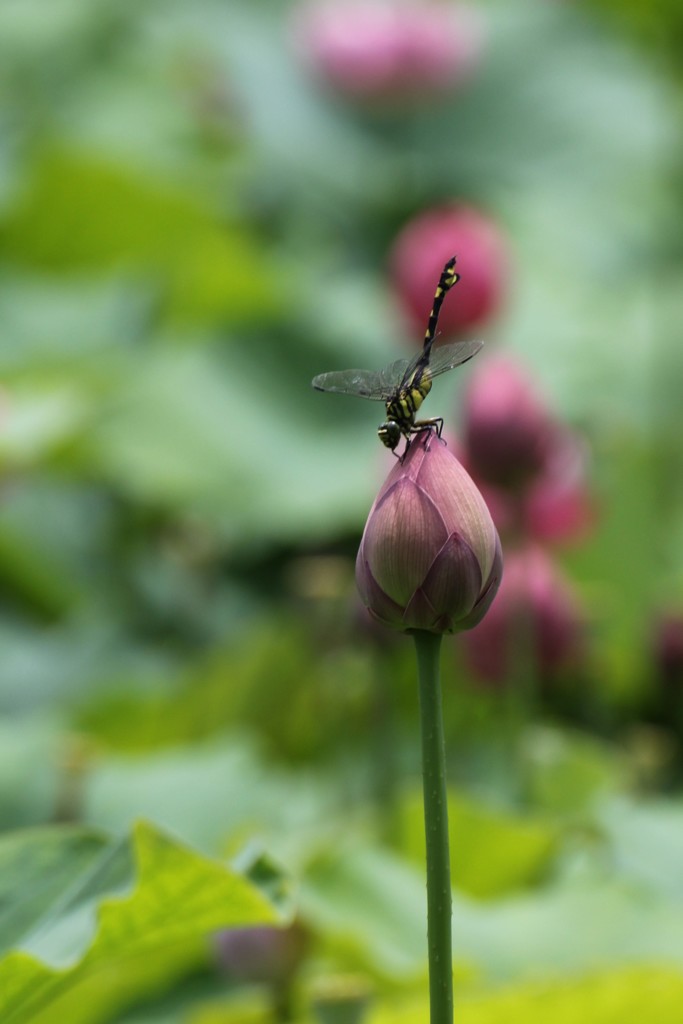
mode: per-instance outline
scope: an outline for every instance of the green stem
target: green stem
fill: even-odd
[[[441,635],[417,630],[414,635],[418,665],[422,744],[422,758],[427,874],[429,980],[430,996],[430,1024],[453,1024],[452,940],[451,935],[452,900],[451,892],[445,750],[439,667]]]

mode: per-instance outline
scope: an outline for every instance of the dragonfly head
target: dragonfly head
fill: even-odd
[[[380,440],[384,445],[392,451],[395,450],[401,438],[401,430],[397,422],[393,420],[389,420],[379,425],[377,432]]]

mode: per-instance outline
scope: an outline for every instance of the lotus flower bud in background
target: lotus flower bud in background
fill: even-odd
[[[538,477],[520,490],[512,491],[508,488],[497,487],[478,478],[464,455],[462,461],[472,473],[483,494],[499,533],[505,538],[534,540],[544,543],[563,544],[580,542],[587,536],[596,521],[596,506],[588,485],[585,446],[571,431],[563,430],[559,432],[546,466]]]
[[[683,614],[668,614],[661,617],[656,625],[654,640],[654,661],[656,676],[661,687],[683,693]]]
[[[678,735],[678,744],[683,738],[683,613],[673,610],[659,615],[653,624],[650,644],[651,666],[651,687],[645,697],[645,707],[646,717]]]
[[[553,446],[553,451],[541,476],[529,489],[524,505],[524,519],[528,535],[536,540],[554,543],[578,542],[586,537],[596,521],[596,505],[587,483],[587,462],[585,445],[570,431],[563,431]]]
[[[469,629],[481,620],[494,599],[502,573],[502,556],[498,535],[485,503],[474,483],[447,446],[428,430],[414,438],[403,461],[396,464],[381,489],[368,517],[357,558],[356,577],[362,600],[375,618],[391,628],[404,631],[421,630],[439,633]]]
[[[441,333],[446,337],[466,331],[489,321],[499,310],[503,297],[507,275],[507,261],[505,244],[501,232],[493,220],[473,208],[463,205],[453,205],[434,209],[420,215],[405,225],[394,243],[390,258],[391,273],[398,299],[408,319],[411,332],[421,339],[433,301],[434,285],[445,262],[453,253],[457,253],[457,270],[462,276],[452,296],[442,309],[439,324]]]
[[[295,33],[298,46],[307,62],[321,79],[340,93],[350,98],[381,105],[401,103],[413,99],[429,99],[452,88],[469,76],[479,57],[481,36],[479,23],[472,12],[442,3],[400,3],[395,0],[368,0],[368,2],[331,0],[321,3],[307,3],[296,12]]]
[[[578,600],[569,584],[546,553],[539,547],[529,546],[506,555],[506,570],[498,597],[486,619],[467,636],[465,650],[467,659],[474,673],[480,680],[495,685],[502,685],[513,680],[518,668],[517,659],[530,666],[542,680],[547,680],[578,663],[582,648],[583,622]]]
[[[226,930],[216,934],[215,939],[216,958],[220,967],[235,980],[248,983],[264,983],[276,988],[287,984],[298,970],[307,952],[310,940],[309,932],[297,921],[288,927],[280,928],[264,926]]]
[[[526,374],[508,357],[498,355],[484,360],[473,371],[464,401],[464,437],[466,465],[474,478],[504,489],[518,490],[537,480],[548,466],[560,437],[560,427],[537,394]]]

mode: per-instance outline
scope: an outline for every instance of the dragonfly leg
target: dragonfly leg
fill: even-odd
[[[442,437],[443,423],[443,418],[438,417],[427,420],[421,421],[416,421],[410,428],[407,437],[407,445],[402,457],[405,457],[412,439],[410,435],[414,436],[421,433],[427,432],[431,435],[435,434],[442,444],[446,444]]]
[[[410,427],[410,432],[414,434],[422,432],[426,430],[433,430],[440,439],[443,428],[443,418],[438,417],[422,421],[417,421]]]
[[[402,464],[409,450],[411,442],[411,438],[409,434],[405,434],[406,445],[402,454],[400,455],[399,460]]]

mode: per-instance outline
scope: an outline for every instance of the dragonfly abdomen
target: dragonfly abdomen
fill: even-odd
[[[387,418],[396,422],[401,428],[413,426],[416,413],[431,389],[432,381],[426,372],[420,380],[410,387],[405,389],[394,399],[387,403]]]

